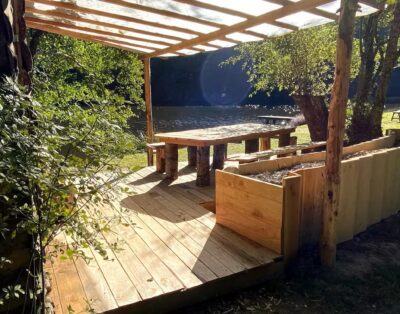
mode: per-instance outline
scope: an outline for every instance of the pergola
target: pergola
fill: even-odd
[[[305,28],[319,25],[337,20],[340,0],[302,0],[298,1],[284,0],[247,0],[245,6],[243,0],[108,0],[26,0],[25,19],[28,27],[98,43],[135,52],[143,57],[145,69],[145,90],[147,130],[147,141],[153,142],[153,128],[151,95],[150,58],[159,57],[184,56],[233,46],[241,43],[262,40]],[[377,10],[377,4],[372,0],[361,0],[359,14],[368,14]],[[152,157],[149,153],[150,162]]]
[[[309,27],[320,25],[340,19],[337,46],[337,62],[328,123],[329,137],[327,143],[325,205],[323,216],[322,257],[324,264],[334,265],[336,251],[335,228],[335,219],[337,215],[340,180],[340,162],[342,154],[345,114],[348,90],[354,16],[357,6],[356,0],[234,0],[54,0],[26,0],[25,21],[29,27],[136,52],[144,59],[147,141],[153,141],[153,123],[152,118],[150,60],[153,57],[166,57],[187,55],[229,47],[242,43],[261,40]],[[374,0],[359,0],[358,14],[369,14],[383,8]],[[16,8],[20,7],[19,0],[10,0]],[[18,15],[13,18],[21,19]]]

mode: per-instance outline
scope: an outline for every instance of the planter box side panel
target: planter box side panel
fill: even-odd
[[[319,152],[286,157],[274,159],[255,162],[246,164],[242,164],[238,167],[240,174],[256,174],[261,172],[270,171],[274,171],[285,168],[288,168],[300,163],[311,162],[325,160],[326,156],[326,152],[325,151]],[[362,151],[374,150],[393,147],[395,143],[396,137],[395,133],[387,136],[382,137],[369,141],[357,144],[343,148],[343,154],[346,155],[353,154]]]
[[[216,219],[217,223],[222,225],[249,239],[254,241],[280,254],[282,253],[281,249],[282,243],[281,241],[283,204],[283,189],[282,187],[234,174],[221,171],[216,171]]]
[[[318,245],[321,231],[322,212],[324,201],[325,177],[325,167],[318,167],[316,168],[310,168],[296,171],[301,177],[301,199],[300,222],[300,247],[310,247]]]

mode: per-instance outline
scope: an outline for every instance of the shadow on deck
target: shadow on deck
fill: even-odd
[[[222,226],[216,224],[215,215],[199,204],[212,202],[214,198],[214,187],[199,188],[195,184],[195,170],[187,167],[180,169],[179,179],[173,182],[167,181],[151,167],[147,167],[129,176],[122,183],[134,190],[135,195],[119,194],[116,200],[116,209],[110,206],[98,208],[106,216],[117,215],[118,219],[111,231],[100,236],[106,245],[109,260],[105,260],[92,250],[86,252],[93,258],[89,264],[80,259],[72,261],[58,261],[47,268],[53,283],[51,295],[57,313],[68,313],[68,308],[72,308],[76,313],[84,312],[91,308],[96,312],[119,313],[157,313],[169,311],[262,282],[281,273],[283,266],[282,257],[255,243],[244,238]],[[118,242],[118,249],[112,244]]]

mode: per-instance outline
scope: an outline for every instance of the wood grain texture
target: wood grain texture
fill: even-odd
[[[274,185],[229,173],[218,171],[216,173],[216,215],[217,223],[221,224],[250,239],[278,253],[281,253],[282,210],[283,194],[282,187]]]
[[[154,134],[158,139],[167,143],[192,146],[206,146],[230,143],[245,140],[257,139],[261,137],[270,137],[284,133],[289,134],[295,131],[295,128],[291,127],[286,127],[253,123],[247,123],[241,124],[190,130],[173,132],[161,133]]]
[[[163,176],[155,171],[155,167],[147,167],[124,178],[112,192],[112,201],[108,204],[98,204],[90,207],[88,213],[93,216],[96,211],[102,213],[106,219],[110,219],[112,232],[103,232],[98,238],[105,246],[110,260],[104,260],[97,253],[90,250],[87,254],[94,259],[88,265],[82,260],[70,261],[71,263],[59,262],[50,274],[59,285],[54,284],[59,300],[54,300],[65,310],[57,313],[68,313],[69,304],[76,311],[85,312],[88,304],[92,305],[95,311],[108,313],[153,312],[156,307],[160,313],[166,309],[173,310],[201,299],[194,297],[194,292],[203,291],[202,298],[210,287],[214,287],[209,297],[223,292],[234,283],[239,287],[247,285],[256,272],[258,279],[267,278],[268,270],[259,271],[269,265],[279,264],[281,259],[280,255],[217,224],[215,214],[203,208],[199,203],[210,199],[209,195],[210,187],[200,188],[194,184],[196,173],[182,164],[179,170],[183,175],[173,182],[163,181]],[[122,186],[135,194],[129,194],[121,191]]]

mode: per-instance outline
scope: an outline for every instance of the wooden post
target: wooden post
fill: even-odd
[[[336,225],[335,221],[338,214],[339,207],[340,177],[340,168],[342,156],[346,108],[348,97],[353,36],[355,16],[358,0],[341,0],[341,4],[337,42],[335,77],[330,105],[328,124],[328,133],[326,161],[326,182],[324,204],[322,227],[321,244],[321,263],[326,266],[330,267],[334,267],[336,260]]]
[[[156,148],[156,171],[160,173],[164,173],[165,171],[166,166],[165,157],[165,148],[163,147],[158,147],[160,148]]]
[[[213,163],[212,165],[213,169],[223,169],[224,165],[225,147],[227,145],[223,144],[219,144],[221,145],[214,145],[213,156]]]
[[[188,165],[192,167],[196,167],[197,159],[197,147],[195,146],[189,146],[187,147],[188,155]]]
[[[291,137],[290,138],[290,133],[283,133],[279,135],[278,144],[279,147],[282,147],[290,145],[290,141]]]
[[[146,116],[146,137],[147,143],[152,143],[154,140],[153,127],[152,106],[151,83],[151,62],[149,58],[144,58],[144,90],[145,94]],[[152,149],[148,149],[147,152],[148,161],[148,165],[151,166],[154,164]]]
[[[201,187],[210,185],[210,149],[209,145],[204,147],[197,147],[197,174],[196,185]]]
[[[165,150],[166,174],[168,179],[174,180],[178,178],[178,145],[174,144],[170,144],[166,143]]]
[[[270,150],[271,148],[271,138],[267,138],[269,137],[265,138],[261,138],[260,141],[260,149],[261,151]]]
[[[258,152],[259,150],[259,139],[257,138],[258,139],[253,139],[245,140],[245,152],[246,154],[251,153]]]

